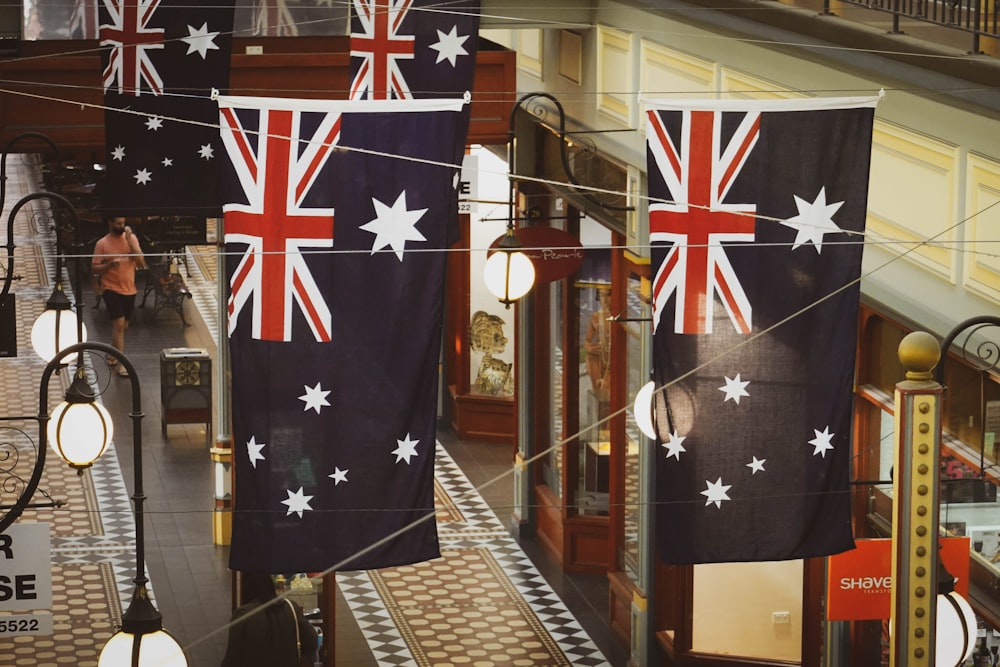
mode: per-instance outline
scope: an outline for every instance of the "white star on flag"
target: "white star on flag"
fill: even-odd
[[[134,176],[136,183],[144,185],[150,182],[151,178],[151,172],[143,168],[138,170],[137,171]]]
[[[404,189],[400,194],[394,204],[390,208],[373,197],[372,201],[376,212],[376,218],[361,226],[360,228],[376,235],[372,248],[372,254],[390,245],[401,262],[406,241],[426,241],[425,237],[414,227],[428,209],[407,210],[406,201],[406,193]]]
[[[112,158],[117,161],[122,161],[126,154],[125,149],[122,145],[118,145],[112,152]]]
[[[397,440],[398,446],[392,453],[396,455],[396,463],[397,463],[405,459],[407,464],[409,464],[412,457],[417,456],[416,447],[420,440],[411,440],[409,432],[407,433],[404,440]]]
[[[749,383],[749,381],[741,381],[741,374],[737,373],[734,379],[725,375],[725,386],[718,388],[725,393],[724,402],[732,400],[739,405],[741,396],[750,396],[745,388]]]
[[[305,394],[297,398],[305,403],[303,411],[307,411],[313,408],[318,415],[321,411],[321,407],[327,407],[331,405],[325,398],[332,392],[329,390],[322,390],[320,381],[312,388],[304,385]]]
[[[675,431],[670,434],[670,440],[662,445],[667,451],[666,458],[675,457],[679,462],[680,454],[681,453],[686,451],[682,444],[686,437],[684,436],[679,436],[676,431]]]
[[[303,487],[300,486],[297,492],[292,492],[287,489],[288,499],[281,502],[289,507],[285,516],[289,516],[293,513],[297,513],[301,519],[304,511],[313,509],[308,503],[314,496],[307,496],[303,494]]]
[[[161,162],[161,163],[164,167],[168,167],[173,166],[173,161],[170,157],[165,157]]]
[[[759,459],[754,455],[751,462],[745,465],[751,469],[753,476],[758,472],[765,472],[764,464],[766,461],[766,459]]]
[[[214,155],[214,151],[213,147],[209,144],[205,144],[200,147],[198,152],[199,156],[207,160],[211,159]]]
[[[342,470],[338,467],[335,466],[335,470],[333,474],[327,476],[335,481],[335,486],[342,482],[347,482],[347,476],[348,470]]]
[[[266,458],[261,454],[261,450],[267,445],[264,443],[256,444],[255,436],[251,436],[251,438],[247,443],[247,451],[250,463],[255,469],[257,461],[262,461]]]
[[[162,128],[163,124],[162,119],[156,116],[151,116],[153,117],[149,117],[145,123],[147,129],[154,132]]]
[[[829,428],[828,426],[824,428],[823,432],[814,429],[815,438],[808,442],[814,446],[813,456],[819,454],[824,459],[826,451],[832,450],[834,448],[831,442],[832,439],[835,434],[829,432]]]
[[[780,223],[797,230],[796,236],[792,246],[793,250],[809,242],[813,243],[817,253],[821,253],[825,234],[842,232],[841,228],[832,220],[832,216],[843,205],[843,201],[827,205],[825,187],[821,187],[815,201],[811,204],[797,196],[793,195],[799,214]]]
[[[431,44],[429,48],[436,50],[438,54],[435,64],[447,59],[453,67],[456,66],[457,57],[461,55],[469,55],[463,45],[468,38],[468,35],[457,36],[457,26],[452,26],[451,30],[446,34],[439,30],[436,31],[438,36],[438,42]]]
[[[707,487],[705,491],[699,492],[707,498],[705,506],[715,503],[716,507],[721,509],[721,502],[724,500],[731,500],[728,496],[728,491],[732,485],[723,485],[720,476],[715,483],[710,482],[706,480]]]
[[[216,50],[219,48],[214,42],[215,37],[219,36],[219,32],[208,32],[206,22],[201,27],[197,29],[190,25],[187,26],[190,36],[181,38],[182,41],[188,44],[188,49],[185,55],[189,55],[196,52],[200,55],[203,60],[206,58],[208,50]]]

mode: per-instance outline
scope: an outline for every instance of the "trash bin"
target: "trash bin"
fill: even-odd
[[[168,348],[161,351],[160,359],[161,373],[161,431],[166,437],[168,424],[205,423],[206,443],[211,445],[212,405],[212,382],[211,359],[206,350],[198,348]]]

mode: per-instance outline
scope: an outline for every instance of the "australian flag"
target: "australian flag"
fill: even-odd
[[[353,13],[351,21],[351,63],[352,81],[349,95],[350,99],[399,99],[460,97],[471,91],[478,43],[479,0],[459,0],[442,4],[436,0],[353,0]]]
[[[853,548],[849,483],[852,404],[860,278],[875,98],[821,100],[692,102],[680,104],[651,102],[646,116],[653,278],[655,415],[658,548],[664,561],[674,564],[785,560],[829,555]]]
[[[456,132],[462,100],[332,101],[220,97],[221,134],[229,161],[225,215],[231,354],[235,483],[231,567],[238,570],[276,572],[370,569],[422,561],[438,556],[433,487],[438,364],[441,339],[446,252],[453,233],[451,155],[465,138]]]
[[[233,17],[233,0],[194,4],[185,0],[101,0],[98,17],[105,110],[106,178],[100,189],[102,206],[107,212],[120,215],[164,215],[217,216],[221,213],[220,182],[221,145],[217,126],[217,108],[211,97],[212,88],[223,91],[228,88]]]
[[[380,99],[463,98],[471,93],[476,67],[480,5],[479,0],[456,0],[443,4],[435,0],[352,0],[351,35],[351,74],[350,99]],[[471,117],[471,105],[467,104],[461,113],[457,130],[463,138],[467,135]],[[449,161],[454,164],[457,184],[465,149],[465,143],[456,144],[456,151]],[[458,215],[458,189],[452,195],[454,215]]]

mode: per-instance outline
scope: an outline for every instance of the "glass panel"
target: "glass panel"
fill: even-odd
[[[638,532],[639,522],[639,450],[640,434],[635,422],[634,413],[629,407],[633,405],[637,391],[648,381],[649,373],[643,362],[642,347],[645,333],[649,332],[649,326],[645,323],[651,316],[648,300],[643,298],[641,277],[632,274],[627,280],[625,318],[617,325],[624,338],[626,361],[626,410],[624,504],[624,537],[618,565],[635,583],[639,582]]]
[[[474,202],[469,204],[470,228],[469,279],[469,357],[468,380],[471,394],[513,400],[516,379],[513,342],[515,333],[514,310],[505,308],[486,287],[483,274],[487,256],[487,248],[496,240],[504,235],[506,228],[506,204],[491,204]],[[474,145],[465,157],[463,168],[478,175],[474,196],[484,202],[504,202],[508,195],[507,163],[484,146]]]
[[[548,285],[550,301],[549,314],[550,319],[548,329],[551,366],[549,376],[549,386],[547,394],[549,402],[548,412],[551,416],[549,446],[553,448],[543,460],[543,479],[557,497],[562,498],[562,479],[564,427],[563,412],[564,362],[562,344],[564,332],[563,315],[563,282],[557,281]]]
[[[280,3],[264,3],[257,0],[237,0],[234,17],[235,37],[270,36],[298,37],[340,35],[349,34],[349,3],[318,3],[314,0],[284,0]],[[25,0],[23,16],[23,36],[27,40],[76,39],[97,39],[97,2],[70,2],[66,0]],[[6,7],[0,14],[0,27],[4,33],[9,31],[8,23],[17,17],[11,12],[16,8]]]
[[[610,390],[612,378],[610,305],[611,295],[611,232],[601,224],[587,217],[580,217],[580,241],[584,248],[585,257],[576,282],[579,325],[579,336],[577,356],[580,380],[579,385],[579,474],[577,478],[577,510],[581,515],[608,515],[608,501],[610,457],[611,446],[608,419],[610,412]]]

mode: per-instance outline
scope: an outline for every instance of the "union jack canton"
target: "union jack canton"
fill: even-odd
[[[306,261],[309,249],[332,248],[334,235],[334,208],[330,205],[310,205],[307,199],[320,173],[340,139],[340,112],[333,111],[311,113],[320,120],[303,129],[304,111],[263,104],[257,109],[242,114],[220,101],[221,136],[247,203],[229,203],[223,206],[226,244],[244,244],[246,249],[231,278],[228,306],[230,336],[236,328],[241,310],[250,302],[252,337],[261,340],[288,341],[292,339],[293,304],[299,308],[316,341],[330,341],[331,313]],[[258,120],[255,126],[246,126],[244,119],[246,113]],[[290,104],[292,100],[276,100],[276,104]],[[251,98],[239,98],[243,106]]]
[[[726,202],[728,192],[758,140],[760,112],[747,112],[727,141],[722,138],[722,112],[685,110],[681,116],[680,127],[668,128],[659,112],[651,110],[648,114],[650,136],[647,147],[668,192],[654,192],[650,185],[649,225],[651,244],[672,244],[653,281],[653,312],[654,334],[660,324],[660,317],[670,297],[676,295],[674,332],[684,334],[712,333],[714,296],[719,296],[737,332],[747,334],[751,331],[751,305],[727,255],[724,243],[753,242],[754,237],[756,204]]]
[[[103,72],[103,87],[106,92],[115,85],[119,94],[140,95],[144,84],[153,95],[163,95],[163,81],[152,60],[149,51],[164,49],[164,28],[152,28],[149,23],[160,4],[160,0],[102,0],[112,22],[100,25],[100,45],[111,47],[110,58]]]

